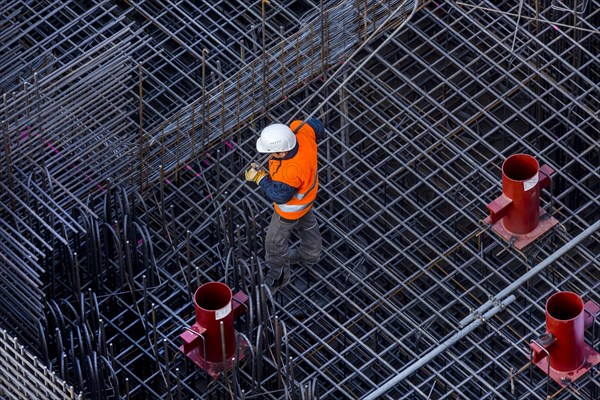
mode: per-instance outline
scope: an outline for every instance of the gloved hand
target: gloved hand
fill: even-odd
[[[258,164],[254,163],[252,163],[250,168],[246,171],[245,176],[245,180],[250,182],[254,182],[258,185],[261,180],[266,176],[269,174],[262,168],[259,169],[259,168]]]

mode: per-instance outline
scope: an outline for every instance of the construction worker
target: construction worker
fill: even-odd
[[[261,153],[270,153],[268,172],[253,163],[245,175],[245,179],[260,186],[268,199],[274,202],[274,211],[267,232],[265,243],[266,262],[269,270],[264,281],[273,293],[290,282],[290,264],[302,264],[309,267],[319,260],[322,247],[322,240],[317,221],[311,207],[316,197],[318,189],[317,162],[317,143],[325,138],[325,130],[321,122],[311,117],[305,124],[297,120],[292,122],[289,127],[283,124],[273,124],[264,128],[256,143],[257,151]],[[289,249],[289,238],[292,231],[296,232],[301,240],[297,248]]]

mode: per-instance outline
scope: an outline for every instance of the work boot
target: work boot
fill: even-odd
[[[301,264],[302,260],[299,253],[297,248],[293,248],[289,250],[289,261],[291,265],[294,265]]]
[[[289,250],[289,259],[290,265],[301,265],[305,267],[309,268],[316,264],[317,260],[318,262],[318,257],[313,259],[312,261],[309,261],[301,256],[297,248],[293,248]]]
[[[284,269],[282,273],[280,274],[278,278],[274,278],[269,271],[265,280],[266,285],[268,286],[271,291],[273,295],[280,289],[285,286],[290,282],[290,273],[289,269]]]

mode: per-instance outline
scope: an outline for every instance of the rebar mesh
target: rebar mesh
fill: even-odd
[[[336,3],[326,15],[342,12],[354,25],[325,24],[331,37],[320,32],[319,4],[299,1],[267,5],[265,42],[261,42],[261,5],[241,2],[181,2],[164,9],[149,1],[98,4],[77,2],[10,5],[2,9],[21,39],[5,49],[15,65],[2,66],[6,92],[3,129],[2,222],[2,326],[26,339],[30,350],[87,398],[364,398],[441,346],[460,330],[461,321],[484,303],[598,221],[600,206],[600,141],[598,114],[598,1],[589,0],[585,5],[565,2],[505,3],[425,2],[398,36],[375,53],[391,29],[366,44],[356,58],[347,61],[327,88],[320,85],[338,69],[342,56],[358,46],[400,3],[382,1],[372,5],[365,26],[363,1]],[[598,398],[597,368],[563,389],[528,361],[529,342],[545,330],[544,303],[551,294],[566,289],[599,303],[599,237],[596,231],[514,291],[517,299],[385,393],[384,398],[557,399]],[[327,127],[328,139],[320,145],[320,193],[315,207],[325,244],[323,259],[313,268],[295,267],[292,282],[272,299],[259,285],[263,266],[262,241],[272,208],[258,190],[243,182],[240,172],[255,156],[255,136],[263,124],[307,115],[335,89],[339,92],[323,106],[320,117]],[[221,281],[250,295],[249,311],[235,325],[251,344],[247,358],[214,381],[179,352],[179,336],[193,321],[192,294],[202,282]],[[550,189],[542,192],[542,206],[560,225],[520,252],[482,223],[488,203],[500,194],[500,166],[507,156],[525,152],[556,169]],[[306,48],[297,66],[288,61],[282,75],[280,55],[295,51],[296,37]],[[340,52],[327,63],[320,55],[322,36]],[[38,110],[43,117],[30,121],[17,111],[24,98],[32,99],[24,110]],[[55,44],[51,59],[32,44],[46,37]],[[244,92],[245,113],[224,101]],[[268,102],[264,95],[262,61],[269,59]],[[597,320],[585,339],[598,350]],[[369,56],[370,60],[342,89],[338,86]],[[37,91],[32,71],[38,72],[38,85],[56,93]],[[242,92],[240,80],[256,85]],[[350,44],[343,38],[348,31],[356,35]],[[304,103],[315,91],[319,94],[310,105]],[[105,58],[90,56],[103,47]],[[46,23],[62,36],[41,28]],[[82,76],[71,84],[68,76]]]
[[[81,397],[73,395],[73,387],[68,385],[53,372],[49,370],[18,341],[17,338],[10,337],[5,330],[0,330],[0,355],[3,361],[0,371],[0,394],[3,398],[12,399],[21,399],[26,400],[33,397],[54,400],[66,400]]]

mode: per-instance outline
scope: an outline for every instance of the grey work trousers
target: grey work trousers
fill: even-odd
[[[266,278],[266,284],[272,289],[276,289],[288,283],[290,279],[290,263],[299,263],[310,266],[318,262],[321,254],[322,244],[322,240],[317,220],[311,208],[304,216],[296,220],[288,220],[282,219],[278,213],[274,211],[268,228],[265,243],[266,261],[269,269]],[[289,240],[292,231],[296,232],[300,239],[299,247],[289,250]]]

